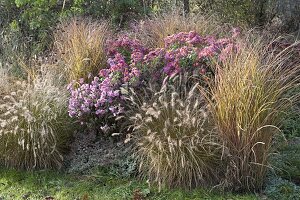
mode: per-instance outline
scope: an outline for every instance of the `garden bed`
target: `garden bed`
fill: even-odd
[[[300,75],[300,44],[297,37],[284,35],[274,40],[274,33],[266,30],[251,31],[230,25],[216,17],[193,13],[189,15],[172,10],[130,22],[122,18],[136,9],[130,9],[116,18],[120,21],[118,28],[105,18],[100,19],[90,14],[84,15],[83,7],[90,8],[90,4],[63,4],[61,9],[44,1],[22,1],[8,2],[4,4],[16,13],[5,20],[4,29],[0,37],[0,199],[83,199],[179,199],[300,199],[299,127]],[[45,14],[52,14],[54,20],[47,25],[32,19],[36,15],[44,16],[37,7],[50,8]],[[143,12],[147,14],[145,1],[143,1]],[[51,37],[41,34],[46,29]]]

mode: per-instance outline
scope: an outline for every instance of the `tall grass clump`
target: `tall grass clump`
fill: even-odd
[[[5,95],[8,92],[11,86],[9,85],[12,84],[12,78],[10,76],[9,69],[7,69],[0,61],[0,78],[1,76],[0,81],[0,98],[2,99],[4,94]],[[1,99],[0,101],[1,103]]]
[[[96,75],[99,70],[106,67],[106,59],[105,47],[106,39],[112,36],[109,25],[106,21],[93,21],[90,19],[78,18],[74,18],[69,21],[63,22],[58,26],[54,34],[56,50],[60,57],[64,62],[66,66],[66,73],[69,77],[70,81],[74,80],[78,80],[80,78],[87,78],[89,74]]]
[[[46,69],[42,68],[41,72],[35,76],[34,80],[16,82],[14,88],[10,89],[9,93],[3,96],[0,106],[0,160],[1,164],[10,167],[25,169],[39,169],[60,167],[62,160],[62,152],[65,148],[66,142],[71,133],[71,128],[70,120],[67,113],[67,107],[68,93],[61,82],[62,76]]]
[[[0,59],[4,66],[3,67],[8,68],[8,64],[11,71],[9,72],[15,76],[22,77],[24,78],[25,74],[22,70],[23,65],[29,66],[33,66],[32,63],[33,59],[36,55],[32,46],[31,40],[30,37],[26,37],[22,35],[20,29],[16,26],[15,28],[14,23],[11,23],[12,28],[8,29],[1,29],[0,34]]]
[[[300,63],[291,65],[288,63],[290,54],[289,53],[292,47],[288,47],[279,52],[270,49],[270,45],[266,45],[261,41],[246,41],[246,43],[241,44],[239,53],[229,56],[227,60],[223,62],[223,66],[216,69],[216,75],[215,82],[211,88],[211,96],[210,105],[212,109],[212,114],[220,136],[224,144],[224,153],[227,157],[229,162],[228,169],[224,183],[233,190],[246,191],[260,190],[264,183],[267,170],[270,166],[269,161],[269,156],[275,149],[275,145],[274,140],[277,134],[281,133],[280,129],[286,112],[294,102],[299,99],[299,93],[289,96],[288,92],[299,86],[300,76]]]
[[[187,32],[194,31],[201,35],[216,35],[223,36],[225,32],[225,25],[222,26],[217,18],[212,15],[197,14],[193,14],[186,16],[182,15],[179,11],[173,10],[168,12],[163,12],[159,14],[153,15],[152,17],[140,22],[135,28],[136,33],[136,37],[141,41],[148,47],[152,48],[165,47],[164,39],[169,36],[181,32]]]
[[[131,96],[131,103],[137,108],[135,113],[130,115],[130,120],[133,125],[133,131],[132,136],[135,146],[135,156],[139,164],[139,170],[142,177],[146,178],[152,183],[158,184],[159,188],[164,187],[182,187],[186,189],[190,189],[202,185],[206,186],[212,184],[217,179],[221,154],[221,149],[214,131],[214,126],[211,124],[209,112],[197,88],[199,84],[188,84],[188,78],[181,76],[171,80],[159,89],[151,86],[147,94],[139,98],[135,95]]]
[[[1,63],[1,60],[0,63],[0,100],[0,104],[4,102],[2,98],[11,92],[19,86],[16,84],[15,84],[19,79],[18,77],[14,76],[13,69],[10,65]]]

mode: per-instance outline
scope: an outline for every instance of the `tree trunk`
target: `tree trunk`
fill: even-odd
[[[189,0],[183,0],[184,10],[184,14],[187,15],[189,14],[190,10],[190,4]]]

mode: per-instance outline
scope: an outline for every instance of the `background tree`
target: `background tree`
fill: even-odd
[[[189,0],[183,0],[184,12],[186,15],[190,12],[190,4]]]

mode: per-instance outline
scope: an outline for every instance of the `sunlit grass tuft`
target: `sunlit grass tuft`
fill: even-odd
[[[188,16],[183,16],[179,11],[175,10],[171,10],[171,11],[158,14],[155,15],[150,18],[140,22],[138,26],[138,30],[135,36],[141,41],[148,47],[156,48],[160,47],[164,47],[164,38],[171,35],[181,32],[195,31],[201,35],[221,35],[225,33],[227,28],[219,22],[219,20],[214,16],[210,15],[196,14],[192,14]]]
[[[249,41],[241,43],[239,54],[232,55],[224,62],[222,66],[218,66],[216,70],[216,78],[210,88],[211,92],[209,100],[217,130],[224,144],[224,159],[228,159],[229,165],[224,184],[229,188],[233,190],[251,191],[261,189],[264,183],[267,170],[270,167],[269,160],[270,153],[274,150],[274,139],[277,134],[281,134],[280,130],[285,113],[296,100],[299,100],[299,94],[288,96],[288,92],[299,86],[300,76],[300,64],[289,65],[288,61],[290,56],[289,52],[292,47],[288,47],[279,53],[272,50],[261,41]]]
[[[179,187],[190,189],[202,185],[207,186],[215,183],[218,177],[221,154],[221,149],[214,131],[214,127],[210,122],[210,114],[203,99],[200,94],[197,88],[199,84],[189,84],[189,79],[185,76],[171,78],[159,89],[149,90],[146,96],[135,95],[131,97],[131,103],[136,106],[137,110],[130,119],[133,125],[133,140],[136,147],[136,151],[135,155],[140,165],[139,169],[143,177],[147,179],[152,183],[158,184],[160,189],[165,186],[170,188]]]
[[[66,21],[58,25],[54,34],[55,42],[55,46],[60,58],[63,60],[66,66],[66,73],[69,77],[69,81],[76,80],[80,78],[87,78],[90,73],[96,76],[100,69],[106,67],[106,58],[105,47],[106,39],[112,36],[112,32],[109,25],[107,21],[92,21],[91,19],[83,18],[73,18],[72,20]]]
[[[68,138],[72,133],[72,127],[70,119],[67,113],[67,107],[68,93],[66,89],[62,75],[54,72],[43,66],[38,74],[37,72],[32,80],[24,81],[17,81],[8,91],[3,97],[0,106],[0,160],[2,164],[8,167],[27,169],[53,168],[60,167],[63,159],[62,152],[66,147],[66,142]]]

